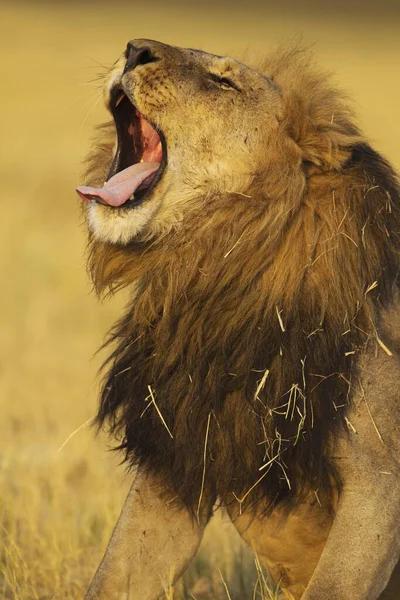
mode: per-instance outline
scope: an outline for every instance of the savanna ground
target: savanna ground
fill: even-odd
[[[0,4],[1,92],[1,195],[0,228],[1,251],[0,442],[0,598],[21,600],[80,599],[101,557],[130,481],[113,452],[107,452],[107,438],[96,438],[87,424],[96,411],[96,373],[102,357],[93,355],[123,303],[123,297],[100,304],[92,294],[84,266],[85,237],[74,187],[80,180],[80,162],[87,149],[93,124],[105,118],[97,82],[91,80],[119,55],[130,37],[145,37],[236,55],[249,48],[261,54],[270,44],[302,33],[305,42],[315,43],[321,64],[337,73],[336,80],[354,96],[361,123],[377,147],[399,166],[400,159],[398,107],[400,103],[400,42],[397,15],[369,16],[364,3],[359,13],[337,14],[289,9],[284,3],[278,8],[251,6],[251,0],[242,11],[234,6],[229,9],[207,6],[191,8],[184,4],[145,7],[143,3],[42,4],[37,2]],[[260,585],[254,593],[257,575],[252,555],[243,547],[229,524],[219,518],[209,529],[197,559],[175,591],[174,599],[268,598]]]

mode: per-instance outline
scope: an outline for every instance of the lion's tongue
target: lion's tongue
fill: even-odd
[[[90,201],[94,199],[114,207],[122,206],[125,202],[129,200],[142,183],[153,175],[157,171],[160,166],[160,162],[140,162],[129,167],[119,172],[107,181],[103,188],[97,188],[86,186],[79,186],[76,190],[81,199],[85,201]]]

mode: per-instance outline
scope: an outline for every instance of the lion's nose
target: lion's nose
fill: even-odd
[[[137,47],[130,42],[129,42],[125,53],[127,60],[124,70],[124,74],[129,71],[134,69],[138,66],[158,61],[160,58],[156,56],[153,49],[148,45],[140,47]]]

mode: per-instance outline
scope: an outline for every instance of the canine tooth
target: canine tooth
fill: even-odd
[[[123,94],[122,92],[121,94],[117,100],[115,106],[115,107],[119,107],[118,106],[125,96],[124,92]]]

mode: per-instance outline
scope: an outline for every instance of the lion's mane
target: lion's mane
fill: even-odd
[[[311,65],[309,55],[296,49],[277,53],[258,69],[272,75],[285,100],[286,112],[278,135],[260,159],[266,178],[254,181],[251,198],[232,193],[204,199],[203,210],[187,216],[179,227],[155,240],[121,247],[91,241],[90,268],[98,292],[139,282],[130,306],[111,332],[112,355],[108,359],[97,424],[109,423],[129,462],[162,474],[189,508],[196,509],[204,473],[207,491],[229,503],[234,497],[254,500],[263,497],[270,506],[286,499],[299,498],[302,490],[326,490],[336,477],[331,461],[337,429],[344,426],[346,413],[357,378],[357,358],[362,348],[383,336],[379,325],[382,307],[389,306],[398,286],[400,235],[399,189],[396,176],[387,162],[370,147],[354,123],[346,102],[327,77]],[[92,155],[88,170],[90,180],[101,179],[111,159],[111,145],[104,144]]]

